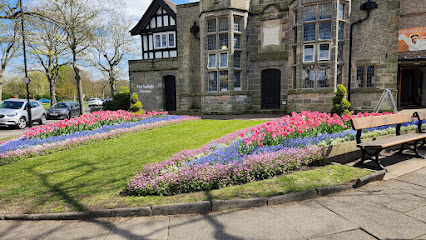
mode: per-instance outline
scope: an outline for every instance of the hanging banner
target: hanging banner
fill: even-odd
[[[399,46],[398,51],[400,52],[415,51],[419,51],[426,50],[426,27],[421,27],[417,28],[401,29],[399,31]]]

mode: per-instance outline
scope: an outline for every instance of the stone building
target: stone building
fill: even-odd
[[[142,59],[129,61],[130,88],[132,92],[137,92],[146,109],[176,111],[181,113],[232,114],[251,112],[286,112],[307,110],[330,111],[337,84],[343,84],[348,88],[350,101],[354,110],[374,110],[385,89],[389,89],[399,108],[426,106],[426,5],[424,0],[222,0],[203,0],[193,3],[176,5],[168,0],[154,0],[138,24],[132,29],[131,35],[141,35]],[[391,109],[390,101],[384,103],[382,110]]]

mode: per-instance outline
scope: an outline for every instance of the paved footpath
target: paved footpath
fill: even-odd
[[[224,239],[228,240],[247,239],[313,239],[317,240],[340,239],[348,240],[375,239],[426,239],[426,167],[391,180],[371,183],[363,187],[336,194],[296,203],[285,205],[271,206],[252,209],[221,212],[204,215],[191,215],[100,219],[88,221],[0,221],[0,239],[103,239],[109,240],[116,239],[176,239],[180,240],[201,239]]]

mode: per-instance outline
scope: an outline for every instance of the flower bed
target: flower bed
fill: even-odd
[[[57,124],[53,124],[49,126],[49,131],[43,132],[47,128],[43,126],[30,129],[31,134],[25,136],[18,139],[8,141],[0,145],[0,165],[6,164],[26,158],[47,154],[79,145],[86,144],[92,142],[119,136],[124,133],[128,133],[136,131],[147,130],[184,121],[199,119],[198,117],[180,116],[165,115],[165,113],[148,113],[143,115],[139,114],[132,118],[122,118],[122,121],[118,122],[112,119],[106,120],[111,122],[96,123],[90,126],[90,125],[81,121],[80,124],[67,125],[74,129],[70,131],[57,126],[64,126],[63,122],[69,122],[78,123],[79,120],[74,119],[63,121]],[[115,115],[113,111],[106,114]],[[120,112],[118,114],[124,115],[127,113]],[[57,135],[61,130],[64,134]],[[77,130],[78,126],[81,130]],[[97,112],[94,115],[101,113]]]
[[[290,116],[286,116],[277,120],[229,134],[195,150],[185,150],[172,156],[169,160],[159,163],[145,165],[128,184],[122,194],[133,195],[169,195],[195,191],[216,189],[228,185],[242,184],[251,181],[267,178],[323,159],[323,146],[346,141],[352,141],[355,137],[356,131],[350,129],[350,119],[354,117],[364,117],[382,114],[376,113],[368,113],[353,115],[349,114],[341,117],[324,113],[306,111],[299,114],[294,113]],[[363,136],[368,137],[393,133],[396,129],[388,126],[370,129]],[[415,129],[417,122],[413,121],[412,123],[404,124],[403,131]]]

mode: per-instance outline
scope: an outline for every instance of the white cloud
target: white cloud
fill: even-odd
[[[141,18],[149,6],[151,4],[152,0],[126,0],[127,5],[126,8],[126,14],[133,18],[137,21]]]

